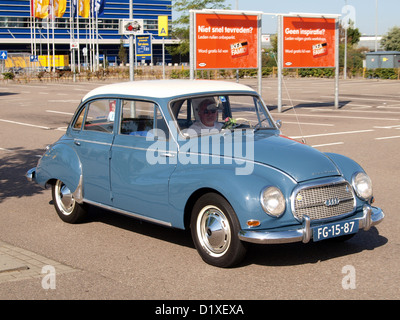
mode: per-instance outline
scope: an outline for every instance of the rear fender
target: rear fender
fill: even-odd
[[[36,169],[35,178],[36,182],[43,187],[45,187],[53,180],[60,180],[69,188],[74,195],[77,201],[79,202],[83,199],[82,180],[82,167],[78,156],[74,149],[67,144],[63,143],[57,143],[49,148],[41,158]]]

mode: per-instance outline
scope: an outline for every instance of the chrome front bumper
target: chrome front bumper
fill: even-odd
[[[241,230],[239,233],[239,237],[242,241],[260,244],[273,244],[299,242],[308,243],[312,237],[312,231],[310,217],[305,216],[302,225],[297,228],[280,231],[271,231],[259,230],[261,231]],[[380,208],[372,207],[369,205],[364,205],[363,210],[363,216],[355,219],[353,218],[348,220],[359,220],[359,229],[369,230],[369,228],[378,224],[384,219],[384,213]]]

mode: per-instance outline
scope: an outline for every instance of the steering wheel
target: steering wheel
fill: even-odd
[[[231,129],[234,129],[239,127],[245,124],[245,122],[247,122],[250,128],[251,126],[251,121],[245,118],[236,118],[236,123],[234,124],[232,125]],[[239,121],[241,121],[241,123],[237,123]]]

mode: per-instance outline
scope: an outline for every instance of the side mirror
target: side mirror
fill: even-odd
[[[275,123],[278,129],[280,129],[282,126],[282,121],[281,120],[277,120]]]

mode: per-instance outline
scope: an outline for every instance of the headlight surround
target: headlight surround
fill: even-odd
[[[364,172],[358,172],[353,175],[352,180],[352,185],[358,197],[366,201],[372,198],[373,192],[372,186],[372,182],[368,175]]]
[[[273,186],[269,186],[269,187],[264,188],[261,193],[260,201],[263,209],[267,214],[273,217],[278,217],[282,215],[284,213],[286,206],[285,198],[281,191],[277,188]]]

